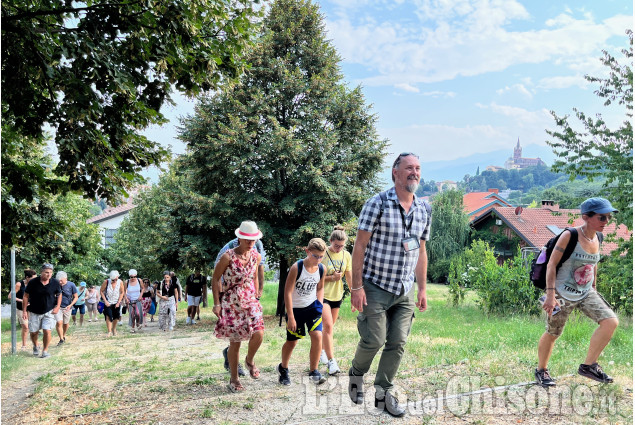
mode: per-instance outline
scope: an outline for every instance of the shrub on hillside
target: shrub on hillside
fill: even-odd
[[[477,240],[472,243],[471,248],[465,251],[461,259],[455,259],[451,268],[450,302],[455,305],[459,304],[465,296],[465,288],[473,288],[478,297],[477,303],[486,314],[505,314],[514,313],[537,314],[541,311],[538,301],[539,294],[529,279],[527,268],[523,265],[522,256],[519,249],[516,256],[499,266],[492,248],[485,241]]]
[[[632,316],[633,312],[633,259],[632,250],[626,250],[625,255],[621,256],[616,252],[612,255],[605,258],[599,265],[597,279],[597,291],[601,293],[608,303],[612,305],[615,310]]]

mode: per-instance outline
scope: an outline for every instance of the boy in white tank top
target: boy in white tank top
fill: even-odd
[[[309,379],[317,385],[324,383],[326,380],[317,369],[322,346],[322,305],[324,290],[325,271],[321,262],[325,255],[327,245],[321,238],[313,238],[305,249],[307,254],[306,258],[297,262],[291,266],[285,285],[284,296],[287,313],[287,340],[282,348],[282,361],[278,366],[279,382],[284,385],[291,385],[288,366],[291,355],[299,339],[305,338],[307,328],[311,339],[310,362],[310,368]]]

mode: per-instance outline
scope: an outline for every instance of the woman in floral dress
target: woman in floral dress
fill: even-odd
[[[254,248],[256,240],[261,238],[262,234],[258,229],[256,223],[245,220],[235,232],[239,240],[239,246],[226,252],[221,258],[214,271],[212,285],[214,300],[213,312],[219,319],[215,328],[215,337],[229,340],[228,358],[230,366],[230,382],[228,387],[231,392],[243,391],[244,389],[238,378],[238,369],[240,346],[243,341],[249,341],[245,363],[252,379],[258,379],[261,373],[254,363],[254,357],[263,340],[264,332],[264,322],[262,314],[262,307],[256,296],[256,289],[258,285],[257,269],[260,262],[260,255]],[[221,289],[221,275],[224,279]]]

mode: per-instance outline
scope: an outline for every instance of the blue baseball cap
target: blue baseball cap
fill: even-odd
[[[80,286],[83,287],[87,286],[86,285],[86,282],[82,281],[81,283],[80,281]]]
[[[586,200],[581,204],[580,208],[582,214],[587,214],[591,212],[597,213],[598,214],[615,213],[619,212],[611,204],[607,199],[599,197],[594,197]]]

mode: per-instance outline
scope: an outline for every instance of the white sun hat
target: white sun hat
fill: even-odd
[[[257,240],[263,237],[262,232],[258,228],[256,223],[252,221],[243,221],[238,229],[235,230],[235,235],[240,239]]]

